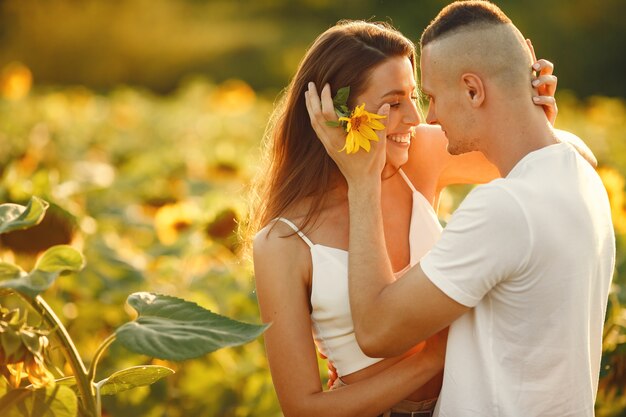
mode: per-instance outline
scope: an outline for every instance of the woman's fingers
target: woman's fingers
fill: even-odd
[[[305,93],[305,104],[310,117],[311,124],[316,134],[329,154],[333,151],[339,150],[345,140],[345,132],[341,129],[327,125],[326,121],[337,121],[338,119],[335,113],[333,102],[331,96],[330,86],[328,84],[322,89],[321,96],[317,93],[316,85],[311,82],[308,85],[308,89]]]
[[[532,82],[533,87],[537,88],[540,95],[550,96],[554,96],[556,89],[558,80],[556,76],[549,74],[551,75],[541,75],[536,78]]]
[[[539,95],[532,98],[535,104],[543,106],[546,115],[551,124],[554,125],[558,111],[555,98],[554,99],[557,83],[557,77],[553,75],[554,64],[548,60],[542,59],[537,60],[535,53],[534,48],[530,39],[525,39],[530,50],[533,60],[536,61],[532,66],[533,74],[539,74],[532,81],[533,88],[537,88]]]
[[[558,112],[558,107],[556,103],[556,99],[552,96],[533,96],[533,102],[537,105],[543,106],[545,112],[548,119],[552,125],[554,125]]]
[[[321,116],[321,105],[318,93],[317,94],[317,89],[314,83],[309,82],[306,97],[308,97],[308,106],[309,114],[313,122],[315,118],[316,122]]]
[[[386,132],[389,112],[390,110],[390,106],[388,103],[384,103],[378,110],[377,114],[385,117],[386,118],[380,119],[380,122],[384,125],[384,129],[376,131],[377,134],[382,142],[383,143],[387,143],[385,142],[386,138]]]
[[[334,107],[333,101],[331,95],[331,88],[329,84],[326,84],[322,90],[321,95],[321,107],[323,116],[326,121],[334,121],[339,120],[335,112]]]
[[[316,112],[312,103],[312,95],[309,91],[305,91],[305,103],[310,119],[311,125],[313,129],[319,137],[319,124],[317,120]],[[321,139],[322,144],[326,147],[326,143]]]
[[[308,85],[309,89],[305,93],[305,101],[307,110],[310,118],[311,124],[318,137],[326,149],[328,150],[330,145],[327,141],[323,132],[323,118],[320,99],[316,87],[314,83],[310,82]]]
[[[553,73],[554,68],[554,64],[551,62],[547,60],[543,59],[538,59],[533,66],[533,69],[539,73],[539,75],[548,75]]]
[[[554,97],[550,96],[537,96],[533,97],[533,102],[536,104],[546,106],[550,106],[556,108],[556,101]]]

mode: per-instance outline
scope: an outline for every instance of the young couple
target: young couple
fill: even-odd
[[[569,144],[579,138],[551,127],[557,112],[553,97],[556,82],[548,61],[535,62],[533,51],[509,19],[493,4],[483,1],[456,2],[443,9],[421,38],[421,88],[430,100],[424,125],[416,104],[415,53],[413,44],[390,26],[363,22],[342,22],[322,34],[309,49],[276,112],[269,130],[269,167],[260,186],[252,225],[258,232],[254,240],[254,259],[258,298],[263,321],[273,323],[264,336],[276,393],[286,416],[546,416],[592,416],[600,364],[602,327],[614,261],[614,241],[607,195],[591,164],[578,154],[594,159],[581,143],[576,150]],[[384,126],[370,152],[338,153],[345,143],[345,130],[325,124],[337,120],[331,97],[339,88],[350,86],[349,108],[365,103],[365,110],[386,116]],[[442,232],[435,213],[441,189],[452,183],[486,183],[470,193]],[[322,391],[315,346],[335,366],[338,378],[331,390]]]

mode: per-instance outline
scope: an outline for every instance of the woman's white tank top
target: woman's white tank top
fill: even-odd
[[[311,315],[313,336],[318,349],[323,354],[333,363],[340,377],[353,373],[379,362],[383,358],[371,358],[365,355],[359,347],[355,336],[349,303],[348,280],[348,251],[314,243],[290,221],[284,218],[276,218],[291,227],[310,248],[312,263]],[[400,174],[412,190],[413,198],[409,235],[410,255],[410,264],[396,274],[396,278],[416,264],[433,246],[440,236],[442,228],[432,207],[423,195],[415,189],[404,172],[400,170]]]

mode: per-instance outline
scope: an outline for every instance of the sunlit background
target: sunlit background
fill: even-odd
[[[306,50],[316,36],[343,17],[389,21],[414,41],[447,1],[403,1],[381,0],[347,1],[316,0],[218,1],[188,0],[0,0],[0,202],[24,203],[34,194],[53,203],[42,225],[29,231],[2,235],[0,256],[29,268],[40,251],[54,244],[70,242],[84,252],[89,264],[79,275],[63,277],[44,296],[66,323],[84,358],[90,358],[100,342],[118,326],[130,319],[125,296],[136,291],[153,291],[186,298],[219,313],[250,322],[259,322],[251,263],[242,252],[235,232],[237,221],[245,215],[245,189],[258,168],[263,131],[273,105]],[[533,42],[538,55],[554,62],[559,79],[557,127],[572,131],[587,141],[599,160],[599,170],[610,195],[618,244],[617,269],[606,323],[602,374],[597,405],[597,416],[626,416],[626,298],[626,271],[624,245],[626,241],[625,181],[626,167],[626,23],[626,3],[622,0],[527,0],[495,1]],[[104,398],[105,416],[280,416],[261,340],[241,347],[221,350],[197,360],[166,364],[178,372],[155,385]],[[103,374],[141,363],[161,363],[114,346],[100,367]],[[468,189],[455,186],[444,195],[440,214],[444,221]]]

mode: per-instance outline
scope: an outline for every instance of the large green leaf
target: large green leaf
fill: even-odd
[[[101,395],[112,395],[138,387],[150,385],[165,377],[175,373],[172,369],[166,367],[154,365],[148,365],[144,366],[138,366],[132,367],[116,372],[109,377],[103,380],[98,383]]]
[[[140,314],[136,320],[125,324],[116,330],[117,340],[132,351],[163,359],[178,361],[198,357],[224,347],[240,345],[255,339],[266,329],[268,325],[257,325],[239,322],[214,313],[188,301],[174,297],[142,292],[131,294],[127,302]]]
[[[60,385],[56,385],[36,390],[10,390],[5,396],[0,399],[0,415],[3,417],[76,417],[78,410],[78,403],[76,395],[70,387]]]
[[[0,205],[0,234],[31,227],[41,222],[49,205],[47,202],[37,197],[33,196],[26,207],[20,205],[7,203]]]
[[[83,268],[85,261],[83,255],[75,249],[67,245],[57,245],[47,250],[42,256],[37,263],[34,270],[17,278],[0,281],[0,288],[6,288],[15,290],[33,298],[50,287],[59,275],[66,272],[78,272]],[[7,274],[11,274],[11,268],[6,266]],[[2,270],[2,265],[0,265],[0,270]],[[17,274],[14,270],[12,273]]]

